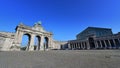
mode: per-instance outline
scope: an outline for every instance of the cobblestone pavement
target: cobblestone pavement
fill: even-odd
[[[0,68],[120,68],[120,50],[79,50],[81,51],[75,50],[76,51],[68,50],[64,51],[60,50],[62,51],[31,51],[27,52],[23,51],[14,52],[16,51],[10,52],[0,52]]]

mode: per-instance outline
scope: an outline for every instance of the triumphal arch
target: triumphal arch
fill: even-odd
[[[51,48],[52,46],[52,33],[50,32],[45,31],[41,25],[41,23],[37,23],[32,27],[26,26],[21,23],[22,24],[20,24],[16,27],[16,31],[15,38],[13,42],[13,46],[19,46],[20,48],[21,44],[23,35],[28,35],[29,39],[26,49],[26,50],[30,51],[35,50],[47,50]],[[36,36],[38,40],[36,48],[34,45],[34,40]]]
[[[49,50],[60,49],[62,45],[63,46],[67,44],[66,40],[65,42],[61,41],[57,41],[52,38],[53,35],[52,32],[46,31],[42,26],[41,22],[38,22],[32,26],[27,26],[21,23],[14,29],[17,31],[13,32],[1,32],[0,30],[0,51],[14,51],[12,50],[17,51],[23,50],[26,51],[34,51],[45,50]],[[27,44],[25,44],[24,48],[22,44],[24,40],[25,41],[27,42]],[[27,34],[28,39],[27,41],[25,40],[24,39],[23,37],[26,36]]]

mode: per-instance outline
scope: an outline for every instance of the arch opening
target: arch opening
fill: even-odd
[[[35,36],[34,43],[34,50],[39,50],[40,48],[40,38],[41,40],[40,36]]]
[[[94,49],[95,47],[94,38],[90,37],[89,36],[88,41],[89,39],[90,49]]]
[[[44,49],[48,49],[48,44],[49,40],[48,37],[45,37],[44,40]]]
[[[21,47],[20,50],[24,51],[29,50],[30,40],[31,36],[28,34],[24,34],[22,37]]]

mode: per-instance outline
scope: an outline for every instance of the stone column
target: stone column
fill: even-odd
[[[48,37],[48,49],[51,49],[52,47],[52,37]]]
[[[90,45],[88,40],[86,43],[87,43],[87,49],[89,50],[90,49]]]
[[[74,44],[76,44],[75,47],[76,49],[77,47],[77,43]]]
[[[83,49],[85,49],[85,45],[83,41]]]
[[[85,49],[87,49],[87,43],[85,42],[84,41]]]
[[[17,37],[17,43],[21,45],[22,41],[23,32],[19,32],[18,37],[17,35],[18,39]]]
[[[72,43],[70,43],[70,47],[68,48],[72,49]]]
[[[40,39],[39,37],[38,43],[36,49],[37,50],[41,49],[40,48]]]
[[[118,48],[115,46],[117,46],[114,39],[112,39],[114,44],[114,48]]]
[[[17,37],[16,41],[17,39],[17,44],[18,42],[21,43],[22,42],[23,32],[18,32]]]
[[[72,48],[71,47],[70,43],[68,43],[68,49]]]
[[[22,45],[21,44],[22,40],[23,32],[17,32],[15,39],[16,38],[15,40],[16,44]]]
[[[78,43],[76,43],[76,48],[78,48]]]
[[[74,47],[75,49],[77,44],[75,42]]]
[[[105,40],[104,39],[105,48],[107,48],[107,45]]]
[[[14,41],[14,45],[12,46],[17,46],[21,47],[22,40],[23,32],[17,31],[17,33]],[[20,49],[19,48],[19,50],[20,50]]]
[[[17,30],[15,35],[15,39],[14,41],[16,44],[19,40],[19,32],[21,31]]]
[[[79,44],[77,42],[77,48],[79,48]]]
[[[77,43],[77,48],[79,48],[79,43]]]
[[[44,41],[44,36],[41,36],[40,45],[40,50],[45,50]]]
[[[76,48],[76,43],[74,43],[74,48]]]
[[[119,37],[118,39],[119,44],[120,42]]]
[[[76,44],[76,49],[77,47],[77,42]]]
[[[78,47],[80,50],[80,44],[78,42]]]
[[[83,49],[83,46],[81,41],[81,49]]]
[[[112,48],[111,45],[110,40],[108,40],[110,47],[109,46],[110,50]]]
[[[118,37],[119,46],[117,47],[120,48],[120,41]]]
[[[94,43],[95,43],[95,48],[97,49],[98,48],[98,44],[96,40]]]
[[[79,41],[79,47],[81,50],[81,45]]]
[[[76,48],[78,48],[78,43],[76,43]]]
[[[73,46],[74,48],[75,50],[75,42]]]
[[[101,48],[104,48],[102,46],[102,42],[99,40]]]
[[[74,43],[72,43],[72,49],[74,49]]]
[[[30,45],[28,45],[28,49],[29,51],[33,51],[34,49],[34,39],[35,35],[33,34],[31,34],[30,43]]]
[[[73,42],[71,45],[71,49],[73,49]]]

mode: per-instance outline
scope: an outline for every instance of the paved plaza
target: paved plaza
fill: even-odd
[[[0,52],[0,68],[120,68],[120,51],[118,50],[78,50],[80,51],[76,50],[67,50],[61,51],[57,50],[55,51],[21,51],[5,52]]]

